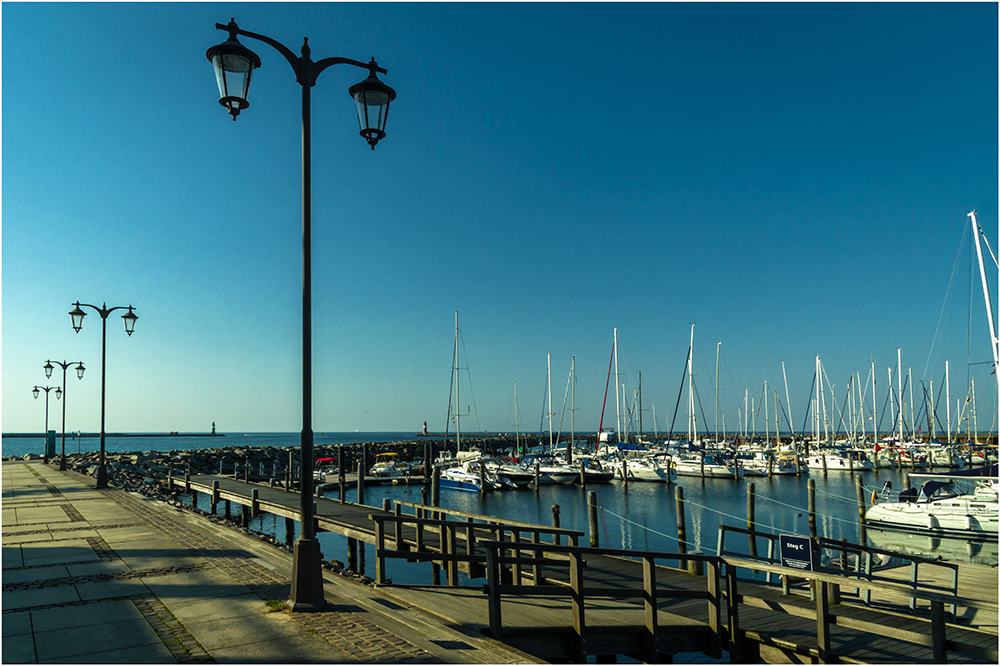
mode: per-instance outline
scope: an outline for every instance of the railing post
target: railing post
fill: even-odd
[[[492,544],[487,547],[486,557],[487,561],[487,577],[489,621],[491,639],[502,641],[503,630],[501,596],[500,592],[501,578],[498,548]]]
[[[583,570],[583,556],[581,551],[577,550],[569,553],[570,565],[570,578],[574,639],[571,639],[570,650],[570,657],[574,663],[586,663],[586,630]]]
[[[385,556],[384,552],[385,544],[385,521],[379,517],[375,519],[376,531],[376,572],[375,581],[377,585],[385,585]]]
[[[687,540],[685,516],[683,487],[679,486],[674,489],[676,508],[677,534],[678,552],[682,554],[687,554]],[[679,561],[679,568],[686,569],[688,561],[686,558]]]
[[[292,548],[294,541],[295,537],[294,530],[294,526],[295,522],[293,518],[285,517],[285,545]]]
[[[456,524],[449,524],[445,526],[445,536],[447,543],[447,551],[450,557],[457,555],[456,532]],[[447,582],[448,586],[458,586],[458,563],[457,559],[450,559],[447,563]]]
[[[532,566],[532,571],[533,585],[543,585],[541,569],[541,565],[537,562],[541,557],[543,551],[537,547],[533,552],[533,557],[536,561]],[[539,532],[534,532],[532,535],[532,541],[535,545],[541,543],[541,536]]]
[[[748,535],[750,557],[756,559],[758,556],[758,552],[755,533],[756,529],[755,510],[755,483],[752,482],[747,485],[747,528],[750,533]]]
[[[737,663],[743,662],[741,633],[739,622],[739,596],[737,582],[737,568],[727,563],[726,568],[727,596],[727,611],[729,626],[729,649],[732,662]]]
[[[259,489],[253,488],[251,491],[251,518],[256,518],[260,515],[259,500]]]
[[[645,624],[645,633],[643,637],[641,652],[643,661],[649,663],[659,662],[657,602],[655,561],[650,557],[643,557],[643,573]]]
[[[185,493],[191,494],[191,477],[190,472],[186,472],[184,476],[184,481]],[[194,500],[192,495],[192,504],[194,507]]]
[[[365,470],[362,462],[358,462],[357,467],[357,501],[359,505],[364,505],[365,499]]]
[[[217,508],[219,499],[219,480],[213,480],[212,484],[212,488],[210,504],[210,511],[214,516],[217,512]]]
[[[829,589],[828,584],[814,579],[816,611],[817,633],[818,657],[820,663],[830,663],[831,658],[830,649],[829,608]]]
[[[947,644],[945,614],[944,603],[936,600],[931,600],[931,626],[933,657],[934,664],[943,664],[947,663]]]
[[[709,656],[717,659],[721,658],[724,644],[722,633],[722,606],[720,592],[720,581],[719,568],[720,560],[713,559],[706,561],[706,568],[707,588],[709,596],[708,603],[708,624],[714,635],[714,639]]]
[[[403,539],[403,531],[402,506],[398,503],[396,503],[394,509],[394,514],[396,518],[395,525],[395,547],[397,551],[403,551],[408,549]]]

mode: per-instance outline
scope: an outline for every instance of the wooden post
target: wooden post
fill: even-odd
[[[830,640],[829,621],[830,617],[829,610],[829,591],[828,584],[820,581],[814,581],[815,585],[815,593],[817,628],[818,659],[820,663],[830,663],[832,656],[830,653],[831,644]]]
[[[432,476],[431,495],[431,505],[435,507],[440,507],[440,468],[434,468]],[[436,518],[437,514],[435,512],[434,517]]]
[[[340,501],[342,504],[346,502],[346,472],[344,456],[343,445],[338,445],[337,454],[338,474],[338,478],[340,497]]]
[[[245,528],[249,527],[251,516],[251,507],[247,505],[241,505],[241,526]]]
[[[808,493],[808,521],[810,533],[810,536],[814,542],[817,536],[816,515],[815,492],[815,479],[809,479],[807,483]]]
[[[570,566],[570,579],[574,640],[571,641],[569,658],[575,663],[586,663],[586,635],[585,602],[583,591],[583,557],[580,551],[569,552]]]
[[[935,600],[931,600],[931,634],[932,640],[933,660],[935,664],[943,664],[947,663],[947,642],[946,631],[945,610],[943,602]]]
[[[586,491],[586,483],[585,464],[584,460],[581,459],[579,463],[580,475],[580,479],[581,489]]]
[[[498,561],[498,550],[494,547],[489,547],[486,552],[487,564],[487,585],[489,592],[488,602],[490,635],[494,640],[502,641],[502,610],[500,590],[501,580],[500,567]]]
[[[749,542],[749,552],[751,557],[756,558],[758,555],[756,536],[752,533],[756,530],[755,511],[755,483],[752,482],[747,485],[747,529],[751,532],[748,536]]]
[[[485,465],[480,461],[479,468],[480,494],[484,494],[487,490],[487,482]]]
[[[424,446],[424,476],[425,480],[430,480],[432,473],[432,448],[430,442],[426,442]]]
[[[385,522],[382,520],[375,521],[376,533],[376,571],[375,582],[380,585],[384,585],[386,581],[385,574],[385,558],[384,554],[385,544]],[[390,500],[384,500],[387,502]]]
[[[217,512],[219,497],[219,480],[213,480],[212,485],[212,490],[210,504],[210,511],[214,516]]]
[[[286,471],[286,491],[290,491],[294,482],[294,453],[293,449],[289,449],[288,454],[288,463]]]
[[[447,524],[445,528],[444,536],[447,543],[447,553],[451,555],[457,555],[456,528],[455,524]],[[458,586],[458,561],[453,559],[448,561],[447,566],[447,584],[450,586]]]
[[[540,467],[536,461],[534,471],[534,489],[536,493],[539,491]]]
[[[678,486],[675,490],[675,497],[677,524],[678,552],[682,554],[687,554],[687,544],[686,523],[684,509],[684,495],[682,486]],[[679,561],[679,568],[686,569],[688,560],[686,558]]]
[[[347,540],[348,546],[348,569],[353,572],[358,572],[357,560],[358,540],[349,536]]]
[[[705,477],[705,472],[704,468],[705,462],[705,452],[703,448],[700,454],[700,476],[703,480]]]
[[[599,547],[599,533],[596,492],[590,490],[587,494],[589,524],[590,546],[595,548]]]
[[[394,508],[394,514],[397,520],[395,522],[395,549],[398,551],[409,550],[403,539],[402,505],[397,503]]]
[[[357,503],[360,505],[364,505],[365,501],[365,482],[363,461],[359,461],[357,465]]]
[[[190,472],[186,472],[184,476],[185,493],[191,493],[191,483],[190,476],[191,478]],[[195,506],[194,495],[192,495],[192,506]]]
[[[557,504],[552,504],[552,522],[554,528],[560,528],[560,506]],[[559,534],[554,534],[554,542],[557,546],[561,544],[561,538]]]
[[[712,559],[705,562],[705,567],[709,597],[708,602],[708,624],[714,635],[714,640],[709,651],[705,651],[707,655],[716,659],[721,658],[724,643],[722,635],[722,605],[720,591],[719,560]]]
[[[422,505],[427,506],[428,502],[430,488],[425,484],[421,486],[421,501]]]
[[[295,534],[294,533],[294,519],[286,517],[285,520],[285,546],[292,547],[294,543]]]
[[[737,568],[726,564],[727,599],[727,610],[729,626],[729,650],[732,663],[743,663],[742,636],[739,621],[739,595],[737,585]]]
[[[624,487],[626,491],[628,487],[628,477],[627,460],[623,454],[622,459],[621,471]]]
[[[644,604],[645,632],[642,638],[641,654],[643,662],[652,663],[659,661],[658,630],[656,580],[656,570],[653,558],[643,557],[643,566]]]
[[[258,517],[260,515],[259,500],[259,489],[253,488],[251,491],[251,517],[254,518]]]
[[[391,499],[387,498],[383,498],[382,509],[386,512],[391,512],[392,508]]]

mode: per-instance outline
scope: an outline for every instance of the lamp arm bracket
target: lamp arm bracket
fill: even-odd
[[[119,309],[135,309],[131,306],[116,306],[111,308],[101,307],[89,304],[76,302],[76,305],[92,308],[104,319],[112,312]]]
[[[380,67],[372,67],[371,64],[347,58],[339,57],[329,57],[321,60],[312,64],[311,69],[311,77],[310,86],[314,86],[320,73],[330,66],[340,64],[347,64],[366,69],[375,71],[382,74],[386,74],[387,70]]]
[[[296,75],[297,80],[301,83],[301,59],[285,46],[279,42],[267,36],[255,33],[236,27],[234,32],[239,35],[258,40],[270,45],[283,55],[292,67]],[[217,23],[215,28],[230,31],[230,26]]]

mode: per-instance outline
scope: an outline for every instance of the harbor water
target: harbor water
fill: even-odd
[[[747,477],[743,479],[681,477],[673,484],[641,482],[588,484],[585,492],[580,486],[542,485],[537,492],[531,488],[484,494],[441,490],[441,507],[458,511],[552,526],[554,506],[558,506],[560,527],[584,532],[581,545],[589,544],[587,492],[596,492],[600,547],[678,553],[676,488],[683,488],[688,552],[716,553],[721,525],[747,528],[748,485],[754,484],[756,529],[767,534],[809,534],[808,481],[814,479],[818,537],[859,543],[861,539],[856,479],[863,480],[865,501],[888,480],[896,490],[904,488],[904,473],[896,469],[860,472],[815,470],[801,476]],[[997,542],[965,541],[867,529],[867,545],[912,555],[993,565],[998,564]],[[228,446],[279,447],[298,446],[299,433],[231,433],[223,437],[195,436],[107,437],[105,450],[113,452],[223,448]],[[327,445],[418,440],[413,433],[316,433],[315,445]],[[422,502],[421,484],[368,486],[365,491],[366,505],[381,508],[384,498],[415,503]],[[391,560],[387,564],[388,577],[398,584],[432,584],[432,565]],[[347,562],[347,538],[334,533],[320,532],[319,537],[325,559]],[[42,452],[42,438],[3,438],[3,456]],[[251,528],[284,540],[284,520],[267,515],[252,521]],[[99,447],[99,437],[67,438],[66,453],[94,451]],[[359,565],[374,575],[374,545],[366,544],[359,551]],[[748,551],[748,539],[731,533],[726,542],[727,549]],[[357,489],[347,489],[346,500],[352,502],[357,500]],[[339,497],[339,491],[327,496]]]

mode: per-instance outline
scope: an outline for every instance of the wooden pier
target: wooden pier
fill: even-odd
[[[765,661],[769,663],[998,663],[997,627],[981,620],[997,617],[997,571],[989,566],[971,570],[980,580],[960,582],[955,590],[943,591],[940,581],[911,581],[906,570],[893,579],[870,579],[828,569],[793,572],[800,585],[774,585],[739,577],[739,572],[765,572],[779,578],[791,570],[765,561],[694,553],[651,553],[579,546],[582,532],[500,519],[398,501],[391,511],[320,497],[316,500],[316,528],[376,545],[376,583],[385,594],[435,613],[450,623],[485,634],[544,659],[582,661],[593,655],[602,663],[623,654],[646,661],[668,661],[678,653],[698,652],[735,661]],[[245,518],[268,512],[286,518],[286,527],[299,516],[299,494],[268,484],[252,484],[226,476],[169,476],[168,484],[208,496],[213,507],[224,500],[242,505]],[[385,577],[386,558],[432,562],[446,570],[448,586],[393,585]],[[464,587],[458,586],[458,570],[487,583]],[[967,620],[970,609],[980,620],[974,629]]]

